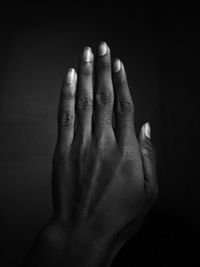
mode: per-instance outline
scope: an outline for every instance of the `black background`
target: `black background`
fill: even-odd
[[[168,226],[175,225],[176,239],[185,241],[186,253],[191,253],[191,245],[185,235],[194,235],[197,239],[200,235],[200,201],[199,148],[199,121],[197,117],[199,110],[199,49],[200,45],[199,28],[199,10],[192,3],[184,4],[167,3],[159,4],[116,4],[111,7],[104,2],[94,5],[86,3],[77,5],[68,3],[64,6],[30,4],[22,7],[17,4],[1,6],[0,13],[0,174],[0,266],[18,266],[32,243],[39,230],[48,220],[52,213],[51,188],[51,166],[56,137],[56,116],[58,99],[62,81],[67,68],[77,66],[78,58],[84,46],[90,46],[95,50],[102,39],[110,46],[113,58],[118,57],[124,62],[136,110],[135,116],[137,132],[145,121],[149,121],[152,128],[152,140],[158,153],[158,171],[160,191],[159,197],[154,209],[155,216],[151,230],[150,244],[154,247],[160,240],[152,238],[155,232],[164,232]],[[170,248],[164,246],[162,252]]]

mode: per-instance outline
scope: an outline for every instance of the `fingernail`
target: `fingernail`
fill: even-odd
[[[92,60],[92,51],[90,47],[85,47],[83,53],[83,61],[87,63],[91,62]]]
[[[99,46],[99,55],[102,56],[106,55],[108,48],[106,43],[105,42],[101,42]]]
[[[113,72],[116,73],[120,71],[121,69],[121,61],[118,59],[116,59],[113,64]]]
[[[144,132],[146,137],[150,139],[151,137],[151,130],[149,122],[147,122],[146,124],[145,122],[144,128]]]
[[[67,82],[68,83],[70,84],[73,83],[75,75],[75,71],[74,68],[70,68],[68,71],[67,76],[67,80],[66,78]]]

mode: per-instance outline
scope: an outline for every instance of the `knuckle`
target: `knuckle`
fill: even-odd
[[[74,118],[74,114],[72,112],[68,111],[61,111],[63,112],[59,112],[58,115],[58,125],[61,127],[69,127],[73,126]]]
[[[129,101],[119,101],[117,105],[117,113],[120,114],[124,114],[128,113],[133,112],[133,104]]]
[[[156,153],[155,149],[151,143],[149,142],[151,141],[146,141],[142,148],[142,150],[143,154],[148,156],[152,159],[156,159]]]
[[[119,115],[119,119],[118,117],[121,127],[123,127],[123,129],[127,131],[131,131],[133,134],[135,131],[135,127],[133,118],[129,118],[129,117],[126,118],[118,114]]]
[[[99,143],[96,147],[96,153],[98,157],[103,159],[104,157],[105,159],[108,153],[108,149],[104,143]]]
[[[82,64],[80,71],[80,75],[84,77],[85,76],[90,76],[92,73],[93,69],[91,64],[87,64],[86,66],[85,62],[83,66]]]
[[[122,153],[122,157],[126,160],[133,160],[135,157],[134,149],[133,146],[124,146],[123,149]]]
[[[115,82],[116,86],[117,86],[128,89],[128,86],[126,77],[123,75],[122,76],[119,72],[119,75],[116,76]]]
[[[61,98],[68,99],[73,99],[75,95],[73,90],[72,90],[68,88],[67,89],[65,88],[61,93]]]
[[[110,67],[110,62],[109,62],[105,60],[100,60],[97,64],[97,69],[100,70],[105,69],[109,69]]]
[[[83,97],[79,98],[79,99],[77,103],[77,108],[80,110],[91,110],[93,106],[93,102],[91,98],[86,97]]]
[[[105,146],[103,144],[100,144],[96,147],[97,151],[98,156],[99,155],[103,155],[105,151]]]
[[[109,104],[113,102],[113,95],[107,90],[105,91],[101,91],[96,94],[96,101],[98,105],[105,105]]]
[[[95,145],[96,150],[96,154],[100,157],[104,157],[109,150],[108,146],[106,144],[106,137],[102,135],[101,134],[98,138],[98,139]]]
[[[105,132],[109,132],[109,131],[111,128],[111,120],[109,116],[105,115],[100,121],[100,125],[102,126],[100,126]]]

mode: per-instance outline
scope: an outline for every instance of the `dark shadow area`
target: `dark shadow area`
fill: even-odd
[[[0,7],[0,30],[1,34],[0,51],[0,212],[0,266],[19,266],[22,259],[27,252],[37,233],[48,220],[52,213],[51,186],[51,166],[57,131],[56,118],[58,99],[63,78],[68,67],[77,66],[79,56],[84,46],[90,46],[95,50],[100,40],[105,40],[111,48],[113,58],[118,57],[123,61],[127,71],[128,79],[135,106],[135,122],[137,132],[145,121],[149,121],[152,129],[152,141],[156,148],[158,161],[158,172],[160,192],[157,202],[137,238],[128,242],[116,259],[112,266],[135,266],[134,261],[140,266],[182,266],[184,262],[188,266],[197,266],[197,249],[200,233],[200,184],[198,147],[199,133],[199,96],[199,49],[200,45],[199,24],[199,10],[193,6],[163,3],[159,5],[136,4],[128,6],[118,4],[112,7],[75,5],[71,4],[64,7],[33,5],[22,7],[15,5]]]
[[[149,214],[142,228],[137,236],[127,242],[115,259],[112,264],[112,267],[123,266],[152,267],[187,266],[199,266],[200,261],[199,258],[199,243],[195,233],[182,218],[172,212],[163,214],[161,212],[158,214]]]

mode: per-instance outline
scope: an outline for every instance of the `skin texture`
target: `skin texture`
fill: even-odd
[[[148,123],[142,126],[137,139],[134,124],[134,106],[128,85],[124,65],[120,60],[111,61],[111,52],[106,43],[102,42],[99,46],[95,57],[90,48],[86,47],[81,55],[77,74],[74,69],[69,69],[64,81],[60,96],[58,112],[58,136],[53,161],[53,170],[52,174],[54,214],[51,220],[41,231],[26,261],[25,266],[96,266],[109,266],[117,253],[124,243],[138,232],[146,215],[152,206],[158,194],[158,187],[156,173],[156,155],[150,139],[150,127]]]

